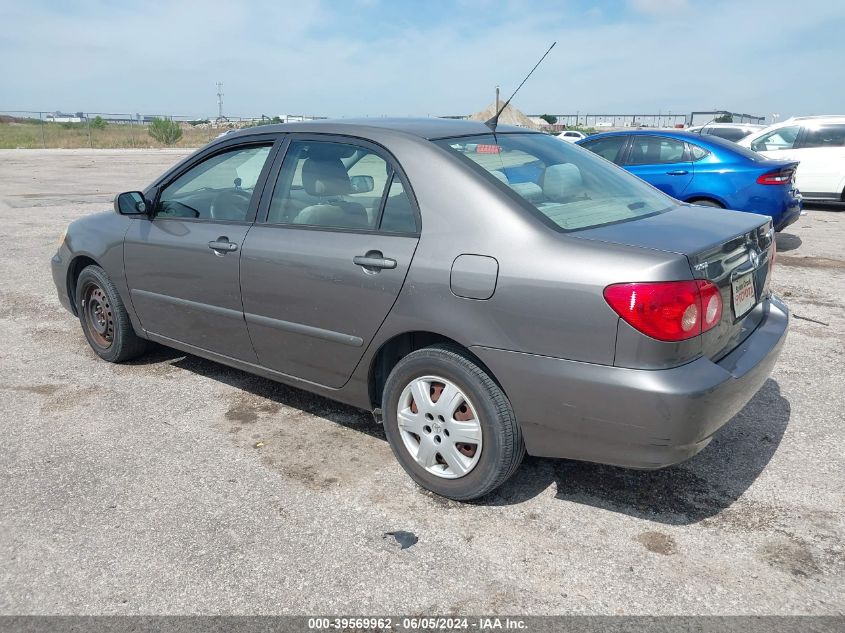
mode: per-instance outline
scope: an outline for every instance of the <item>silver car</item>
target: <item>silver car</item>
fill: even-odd
[[[111,363],[130,360],[154,341],[374,412],[401,466],[421,486],[451,499],[469,500],[489,493],[513,474],[525,454],[578,459],[652,470],[693,456],[759,389],[774,365],[788,329],[788,309],[769,290],[775,249],[770,221],[763,216],[683,205],[592,153],[544,134],[502,126],[494,133],[480,122],[383,119],[267,126],[225,135],[185,159],[144,190],[117,195],[114,212],[73,221],[51,263],[62,305],[78,317],[92,349]]]

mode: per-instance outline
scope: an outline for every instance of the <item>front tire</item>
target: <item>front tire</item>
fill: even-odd
[[[136,335],[128,314],[117,290],[103,269],[95,265],[91,265],[82,270],[77,280],[75,298],[77,311],[84,334],[94,352],[104,360],[117,363],[130,360],[144,353],[149,343]]]
[[[399,463],[418,485],[441,496],[460,501],[467,501],[484,496],[505,482],[517,469],[526,453],[521,433],[508,399],[490,375],[460,348],[448,345],[437,345],[412,352],[399,361],[388,377],[383,394],[384,423],[386,436]]]

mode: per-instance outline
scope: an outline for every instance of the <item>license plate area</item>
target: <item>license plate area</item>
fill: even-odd
[[[733,306],[735,318],[738,319],[748,313],[756,305],[756,296],[752,272],[732,279],[732,286]]]

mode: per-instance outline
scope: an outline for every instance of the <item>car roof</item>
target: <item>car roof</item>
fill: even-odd
[[[845,119],[845,115],[810,115],[808,116],[802,116],[792,117],[782,122],[783,123],[790,121],[820,120],[827,119],[838,120]]]
[[[701,125],[693,126],[686,128],[687,131],[691,129],[712,128],[762,128],[767,126],[762,124],[752,123],[722,122],[714,122]]]
[[[664,130],[653,128],[652,129],[636,130],[612,132],[594,135],[576,142],[580,145],[601,138],[624,135],[639,136],[662,136],[687,141],[715,153],[728,152],[739,155],[748,160],[748,149],[740,146],[733,142],[714,135],[678,130]]]
[[[350,119],[328,119],[282,124],[272,124],[241,129],[225,136],[229,138],[240,135],[261,133],[262,134],[293,132],[368,136],[368,132],[389,130],[407,134],[430,140],[462,136],[490,134],[491,130],[481,121],[462,119],[433,118],[372,118]],[[542,133],[530,129],[506,125],[497,125],[497,133]]]
[[[644,135],[655,136],[653,135],[672,137],[680,139],[701,139],[703,135],[693,132],[689,132],[684,130],[653,128],[640,129],[622,130],[603,133],[599,133],[588,137],[590,141],[599,138],[622,135],[640,136]]]

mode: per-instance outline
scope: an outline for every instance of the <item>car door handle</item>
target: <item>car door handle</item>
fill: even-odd
[[[689,172],[686,170],[673,170],[666,172],[668,176],[669,175],[677,176],[680,175],[687,175]]]
[[[379,254],[368,253],[367,255],[353,257],[353,263],[366,269],[395,269],[397,265],[396,260],[384,257]]]
[[[238,250],[238,246],[235,242],[230,242],[227,237],[221,237],[216,240],[208,242],[208,247],[218,253],[232,252]]]

